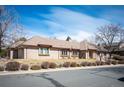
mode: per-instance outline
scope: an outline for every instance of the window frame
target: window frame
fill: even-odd
[[[49,56],[49,48],[46,48],[42,47],[44,48],[39,48],[38,52],[39,50],[39,56]]]
[[[66,50],[61,50],[61,56],[69,56],[68,52],[70,51]]]
[[[79,51],[73,50],[72,52],[72,56],[79,56]]]

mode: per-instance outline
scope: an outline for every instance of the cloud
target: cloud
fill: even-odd
[[[82,30],[83,29],[87,31],[91,31],[96,30],[97,27],[103,25],[107,23],[110,23],[106,20],[102,19],[93,17],[82,13],[73,11],[68,9],[55,7],[52,9],[51,10],[51,14],[41,15],[42,16],[43,16],[49,20],[50,21],[57,22],[55,23],[60,24],[66,28],[70,28],[69,29],[71,28],[78,29]]]
[[[124,16],[124,10],[122,9],[115,9],[108,11],[103,11],[105,12],[100,15],[101,17],[102,18],[103,18],[112,22],[113,23],[124,25],[124,21],[122,21],[122,20]]]
[[[68,34],[64,32],[56,33],[53,35],[59,39],[65,40],[67,37],[68,36],[69,36],[74,40],[78,41],[85,40],[85,39],[89,40],[90,37],[94,35],[93,34],[89,32],[82,31],[79,31],[75,32]]]
[[[33,37],[34,36],[38,36],[47,37],[49,36],[44,33],[45,32],[37,31],[34,29],[32,29],[25,27],[24,26],[25,29],[24,30],[26,33],[26,37],[29,38]]]
[[[34,27],[32,24],[32,29],[30,30],[35,31],[37,32],[34,35],[39,33],[39,36],[41,33],[41,35],[43,34],[44,36],[51,37],[55,37],[61,39],[66,39],[67,36],[70,36],[71,38],[76,40],[79,41],[86,39],[89,39],[96,31],[97,27],[110,23],[110,22],[104,19],[100,18],[93,17],[83,13],[74,11],[64,8],[56,7],[52,7],[50,11],[50,13],[46,14],[40,14],[41,17],[45,19],[38,19],[38,20],[34,18],[32,19],[30,19],[30,23],[34,23]],[[36,30],[35,29],[35,25],[37,26]]]
[[[68,36],[72,37],[72,39],[76,39],[76,40],[80,41],[84,39],[88,39],[91,35],[92,36],[95,31],[96,31],[97,27],[110,23],[109,21],[102,19],[93,17],[82,13],[73,11],[68,9],[55,7],[51,9],[51,14],[41,15],[43,17],[47,19],[48,20],[44,20],[44,23],[50,28],[48,29],[53,31],[53,35],[58,38],[63,39],[64,39]]]

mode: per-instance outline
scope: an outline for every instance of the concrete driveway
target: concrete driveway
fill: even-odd
[[[116,67],[102,68],[98,68],[88,69],[64,71],[52,72],[38,73],[33,74],[15,75],[10,75],[0,76],[0,87],[124,87],[124,66],[120,66],[122,67]]]

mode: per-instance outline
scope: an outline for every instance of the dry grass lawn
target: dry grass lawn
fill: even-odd
[[[24,64],[36,64],[44,62],[48,61],[46,62],[57,62],[55,63],[60,62],[95,62],[97,60],[95,59],[62,59],[56,60],[52,59],[46,60],[35,60],[31,59],[33,60],[29,59],[15,59],[13,60]]]

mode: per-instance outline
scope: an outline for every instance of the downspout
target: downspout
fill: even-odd
[[[59,58],[59,48],[58,50],[58,60]]]
[[[26,49],[26,60],[27,58],[27,47]]]

